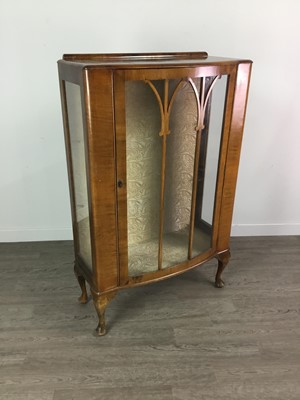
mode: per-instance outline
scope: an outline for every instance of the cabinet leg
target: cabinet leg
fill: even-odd
[[[76,264],[74,264],[74,272],[77,279],[82,292],[81,295],[78,299],[81,304],[86,304],[88,301],[88,297],[87,292],[85,279],[77,269]]]
[[[92,289],[92,295],[94,304],[98,315],[99,321],[98,325],[96,329],[98,336],[102,336],[106,334],[105,312],[106,308],[109,303],[114,297],[116,295],[116,291],[103,294],[95,293]]]
[[[215,285],[217,288],[221,288],[224,287],[224,282],[221,278],[221,276],[223,272],[229,261],[231,255],[229,250],[217,255],[218,263],[218,267],[215,279]]]

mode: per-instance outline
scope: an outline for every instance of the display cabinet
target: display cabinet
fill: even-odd
[[[222,273],[230,257],[229,242],[236,183],[251,67],[251,61],[212,57],[203,52],[191,53],[113,54],[84,54],[66,55],[58,62],[71,202],[75,252],[75,272],[82,292],[79,300],[84,304],[88,299],[86,284],[88,282],[99,319],[97,330],[99,335],[105,334],[105,308],[119,290],[161,280],[184,272],[214,258],[219,261],[214,284],[219,288],[223,287]]]

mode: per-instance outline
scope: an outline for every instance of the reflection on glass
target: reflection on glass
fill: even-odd
[[[85,150],[81,103],[81,97],[80,86],[65,81],[68,118],[70,137],[70,139],[73,178],[75,195],[75,207],[77,226],[79,248],[79,252],[86,264],[91,267],[92,266],[91,245],[89,215],[87,188],[86,168],[85,159]]]
[[[212,77],[194,79],[190,82],[183,80],[157,81],[148,82],[136,81],[126,81],[126,134],[128,225],[128,268],[130,276],[135,276],[180,264],[206,251],[211,247],[212,225],[216,183],[226,84],[226,78],[220,79]],[[217,121],[209,125],[210,113]],[[204,101],[200,101],[202,96],[207,97],[204,115]],[[213,93],[208,90],[212,84],[217,94]],[[170,106],[166,114],[166,104]],[[196,97],[201,98],[197,104]],[[167,118],[169,126],[165,123]]]

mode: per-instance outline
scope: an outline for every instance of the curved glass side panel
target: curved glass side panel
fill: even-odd
[[[87,182],[84,136],[82,114],[81,93],[80,86],[66,81],[65,84],[68,119],[71,151],[72,172],[74,189],[77,236],[78,234],[79,253],[85,262],[90,268],[92,267],[91,244],[89,213],[88,201]]]

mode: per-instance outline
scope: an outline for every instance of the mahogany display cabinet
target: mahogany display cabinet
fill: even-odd
[[[214,284],[219,288],[224,286],[221,276],[230,256],[229,243],[237,175],[252,61],[213,57],[204,52],[187,53],[115,54],[83,54],[65,55],[58,62],[70,191],[75,251],[75,271],[82,293],[79,300],[84,304],[88,299],[86,284],[88,282],[99,319],[97,330],[99,335],[105,334],[105,309],[118,290],[157,281],[180,274],[213,258],[219,260]]]

